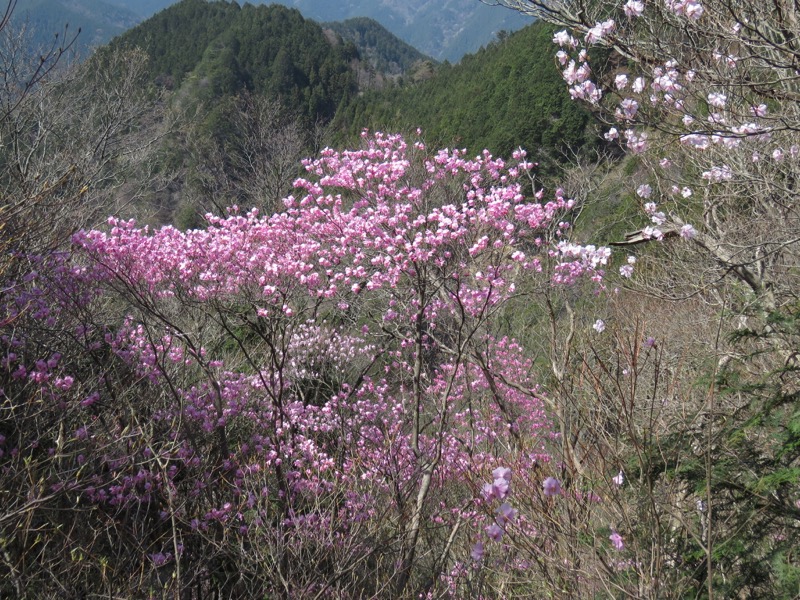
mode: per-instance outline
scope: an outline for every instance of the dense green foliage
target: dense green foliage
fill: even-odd
[[[165,80],[170,77],[176,85],[199,63],[205,50],[211,42],[229,28],[241,10],[237,3],[217,2],[210,3],[203,0],[185,0],[159,13],[144,23],[127,32],[112,43],[111,48],[128,45],[141,47],[146,50],[150,59],[150,68],[153,76]]]
[[[565,89],[559,73],[552,63],[552,27],[538,23],[464,58],[459,65],[444,64],[429,80],[415,84],[408,82],[396,89],[365,94],[350,105],[339,117],[338,125],[352,135],[363,127],[394,130],[421,127],[427,138],[439,143],[466,147],[471,151],[479,151],[484,147],[500,154],[508,154],[520,145],[530,151],[537,160],[564,152],[576,152],[597,140],[591,116],[582,106],[572,101]]]
[[[401,74],[409,70],[418,62],[431,59],[413,47],[396,37],[376,21],[365,17],[361,17],[338,22],[325,23],[324,27],[333,31],[345,40],[352,41],[357,47],[362,58],[366,60],[376,69],[380,72],[395,75]]]
[[[299,12],[276,5],[257,7],[247,4],[242,7],[235,3],[185,0],[155,16],[117,40],[113,46],[140,46],[150,55],[152,78],[168,87],[179,87],[192,73],[199,100],[213,101],[245,91],[277,97],[302,115],[311,119],[332,117],[340,101],[354,91],[354,79],[348,62],[358,54],[353,45],[329,40],[319,25],[303,18]]]

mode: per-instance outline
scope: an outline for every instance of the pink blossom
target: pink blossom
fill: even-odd
[[[605,330],[606,326],[604,321],[601,319],[597,319],[595,323],[594,323],[592,327],[597,333],[601,333]]]
[[[66,376],[62,378],[57,378],[54,384],[57,388],[64,391],[69,390],[72,386],[74,382],[74,378],[71,376]]]
[[[628,0],[623,8],[625,15],[629,18],[637,17],[641,16],[644,10],[644,2],[640,0]]]
[[[690,240],[696,236],[696,231],[691,224],[684,224],[680,230],[680,235],[683,239]]]
[[[500,526],[495,523],[485,528],[486,532],[490,539],[494,541],[499,541],[502,539],[504,531]]]
[[[622,486],[624,482],[624,475],[622,470],[620,470],[618,474],[612,478],[612,482],[616,485],[618,486]]]
[[[698,134],[687,134],[682,136],[678,139],[682,145],[689,146],[700,151],[706,149],[710,146],[710,140],[709,136]]]
[[[617,113],[617,118],[619,119],[632,120],[635,116],[638,111],[638,102],[631,98],[624,98],[620,104],[620,107]]]
[[[685,16],[691,19],[696,20],[702,16],[704,9],[702,5],[696,0],[665,0],[665,5],[677,15],[681,16]]]
[[[558,479],[551,477],[549,477],[544,480],[543,485],[544,495],[548,497],[552,497],[561,494],[561,485]]]
[[[689,0],[691,1],[686,2],[686,16],[694,20],[698,20],[702,15],[704,13],[704,9],[700,2]]]
[[[634,154],[639,154],[645,151],[648,146],[648,136],[647,132],[638,132],[630,129],[625,131],[626,143],[627,148]]]
[[[719,183],[723,181],[730,181],[733,177],[733,172],[727,165],[723,164],[723,165],[713,167],[708,171],[703,172],[701,176],[702,178],[714,183]]]
[[[659,240],[663,239],[663,233],[659,228],[648,226],[642,229],[642,235],[644,239],[652,239]]]
[[[170,560],[171,556],[168,552],[167,554],[159,552],[159,553],[148,554],[148,557],[157,568],[164,565]]]
[[[624,74],[618,74],[615,78],[615,85],[618,90],[624,89],[628,84],[628,75]]]
[[[500,499],[501,500],[507,497],[509,490],[509,480],[502,477],[498,477],[490,484],[485,484],[482,489],[484,497],[489,501],[496,499]]]
[[[58,394],[70,376],[50,370],[57,384],[36,389],[92,409],[70,411],[66,433],[76,452],[102,446],[102,455],[83,454],[98,480],[89,496],[112,516],[132,506],[152,505],[177,478],[193,500],[184,524],[200,532],[219,525],[254,536],[271,522],[258,516],[273,498],[310,499],[284,522],[288,534],[321,531],[330,521],[329,506],[362,522],[378,511],[383,519],[392,507],[382,483],[389,477],[410,489],[419,484],[420,461],[438,451],[441,458],[430,499],[442,500],[435,517],[444,520],[464,509],[461,496],[454,492],[472,481],[471,466],[504,454],[512,462],[495,469],[483,492],[488,500],[507,498],[513,467],[530,465],[532,455],[513,452],[512,432],[541,454],[552,429],[531,377],[532,365],[521,346],[510,339],[494,339],[492,317],[515,293],[515,279],[555,276],[543,284],[570,284],[584,277],[600,282],[611,251],[567,242],[548,245],[558,232],[569,231],[565,216],[574,204],[559,190],[547,201],[542,190],[530,198],[525,173],[486,152],[473,159],[460,150],[424,151],[397,136],[364,134],[361,148],[349,151],[323,150],[317,158],[304,161],[306,176],[298,178],[283,212],[270,215],[232,210],[225,216],[209,215],[206,228],[184,231],[169,226],[154,230],[114,218],[105,229],[75,235],[76,264],[98,270],[90,297],[123,293],[157,311],[165,308],[188,333],[162,327],[136,312],[100,340],[133,381],[164,390],[177,370],[186,368],[179,384],[151,410],[155,430],[171,432],[170,442],[132,452],[92,415],[106,402],[97,390],[115,388],[93,376],[72,382],[71,394]],[[415,449],[408,428],[416,398],[406,385],[413,371],[418,319],[424,319],[426,335],[458,319],[472,345],[460,360],[445,352],[432,352],[422,392],[427,417],[440,420],[422,430]],[[193,326],[215,309],[228,311],[237,328],[281,333],[263,364],[240,369],[214,341],[203,349]],[[493,540],[502,537],[502,524],[520,518],[508,502],[502,502],[486,532]],[[219,433],[226,433],[231,448],[218,470],[208,459]],[[308,403],[302,382],[319,380],[334,373],[326,393]],[[343,312],[356,303],[368,306],[374,318],[351,324]],[[544,481],[545,496],[561,494],[558,479]],[[36,387],[22,367],[21,379],[8,385]],[[430,289],[441,285],[442,294],[419,294],[419,281]],[[425,349],[436,350],[440,340],[425,335]],[[484,398],[475,413],[466,410],[474,398]],[[488,522],[466,517],[479,532]],[[79,335],[72,343],[95,337],[95,332]],[[5,368],[10,372],[21,367],[16,360]],[[476,545],[474,559],[483,555],[482,546]],[[479,347],[480,365],[470,353]]]
[[[637,188],[636,192],[639,197],[644,198],[650,198],[652,191],[652,187],[648,184],[642,184]]]
[[[623,550],[624,544],[622,536],[616,531],[612,531],[612,534],[608,537],[617,551]]]
[[[601,28],[604,34],[607,34],[615,30],[616,24],[613,19],[607,19],[601,23]]]
[[[498,523],[502,525],[509,521],[513,521],[516,516],[517,512],[511,505],[507,503],[503,503],[496,511]]]
[[[475,562],[479,562],[483,558],[484,554],[484,546],[482,542],[477,542],[473,547],[471,553],[471,557]]]
[[[597,23],[596,25],[588,30],[585,36],[585,42],[590,45],[599,42],[603,36],[602,27],[600,23]]]
[[[718,108],[722,108],[726,105],[727,101],[727,96],[720,92],[713,92],[708,94],[707,99],[709,104],[714,107]]]
[[[556,33],[553,38],[553,43],[554,43],[562,47],[567,46],[572,46],[571,37],[565,29]]]
[[[594,27],[590,28],[587,32],[585,38],[586,43],[591,45],[600,41],[609,33],[615,29],[615,23],[613,19],[609,19],[601,23],[600,22],[596,23]]]
[[[569,90],[570,96],[574,99],[579,99],[588,101],[592,104],[598,104],[602,96],[602,91],[593,81],[588,80],[572,86]]]
[[[511,469],[504,467],[498,467],[492,471],[492,475],[495,480],[501,479],[507,481],[505,482],[510,482],[511,478]]]

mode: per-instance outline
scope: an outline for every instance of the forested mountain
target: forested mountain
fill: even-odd
[[[475,51],[489,42],[502,30],[516,30],[531,23],[532,19],[500,7],[492,7],[475,0],[424,0],[416,2],[407,2],[403,0],[354,0],[350,2],[331,2],[327,0],[278,0],[283,4],[298,8],[308,17],[324,21],[338,21],[353,17],[365,16],[375,19],[396,35],[416,48],[438,60],[458,61],[464,54]]]
[[[570,98],[557,69],[553,68],[551,55],[553,28],[545,23],[536,23],[466,57],[457,65],[442,64],[430,79],[416,83],[409,81],[397,88],[367,93],[355,99],[337,116],[336,125],[354,135],[364,127],[388,130],[406,130],[421,127],[428,139],[447,145],[463,146],[476,153],[485,147],[498,154],[508,154],[520,145],[537,155],[538,159],[564,152],[571,153],[595,143],[597,138],[591,115],[584,107]]]
[[[140,47],[150,56],[150,69],[153,80],[169,89],[179,88],[190,74],[193,92],[199,99],[219,101],[223,97],[246,91],[278,98],[288,107],[312,120],[331,118],[339,104],[355,91],[355,77],[349,63],[359,56],[354,45],[326,35],[320,25],[304,18],[299,11],[278,5],[258,6],[199,0],[183,0],[126,33],[112,43],[111,48]]]
[[[123,7],[137,14],[141,19],[145,19],[177,2],[174,0],[109,0],[107,1],[117,6]]]
[[[316,0],[284,0],[277,3],[301,10],[304,16],[320,22],[335,22],[366,17],[373,19],[411,46],[438,60],[459,61],[464,54],[475,51],[489,43],[504,31],[514,31],[530,23],[531,19],[499,7],[488,6],[476,0],[448,0],[444,2],[430,2],[408,3],[391,0],[338,3]],[[42,40],[49,40],[68,23],[72,31],[83,30],[77,44],[84,50],[103,44],[136,24],[175,4],[174,0],[20,0],[16,14],[17,21],[27,19],[40,31]],[[257,0],[249,4],[271,4],[265,0]],[[355,27],[352,23],[344,29]]]
[[[430,60],[430,58],[397,37],[375,20],[364,17],[358,17],[339,22],[326,22],[322,26],[336,33],[345,40],[352,41],[358,49],[362,59],[366,61],[378,72],[385,75],[401,75],[411,69],[420,62]]]
[[[200,0],[182,0],[116,39],[108,49],[141,48],[149,57],[149,79],[179,100],[184,109],[194,106],[192,136],[171,147],[169,163],[189,168],[177,188],[182,190],[179,212],[192,215],[208,209],[207,199],[216,195],[237,195],[243,204],[250,202],[241,190],[255,188],[239,181],[234,187],[229,177],[249,152],[240,141],[252,139],[252,124],[245,126],[255,107],[277,102],[282,108],[281,123],[298,119],[300,124],[292,135],[292,153],[311,152],[321,124],[330,123],[326,136],[331,143],[352,143],[365,127],[387,131],[407,131],[423,128],[427,140],[478,152],[484,148],[505,155],[522,146],[534,153],[543,173],[551,172],[554,161],[597,143],[589,113],[569,97],[550,57],[553,28],[537,23],[515,34],[507,35],[459,63],[437,65],[366,17],[322,26],[304,18],[299,11],[278,5],[258,6]],[[207,174],[202,193],[184,194],[197,171],[216,161],[215,174]],[[261,186],[273,188],[268,205],[278,200],[292,178],[282,174],[280,184]],[[171,219],[176,203],[160,218]],[[184,226],[194,221],[180,218]]]
[[[475,51],[495,38],[500,31],[515,31],[531,23],[532,19],[502,8],[489,6],[477,0],[426,0],[418,2],[407,2],[403,0],[356,0],[348,2],[333,2],[329,0],[277,0],[280,4],[299,9],[306,17],[322,22],[340,21],[360,17],[369,17],[379,22],[391,32],[422,52],[438,60],[458,61],[464,54]],[[126,8],[145,18],[173,4],[175,0],[106,0],[114,4]],[[256,0],[254,4],[268,4],[274,0]]]
[[[222,205],[234,197],[243,204],[273,205],[289,189],[300,156],[313,153],[324,136],[326,143],[351,143],[365,127],[390,131],[423,129],[427,139],[477,152],[484,148],[506,154],[521,146],[533,151],[546,173],[548,165],[565,151],[573,152],[593,142],[589,114],[569,99],[549,56],[553,29],[537,24],[498,40],[456,65],[435,63],[367,17],[322,25],[303,17],[299,11],[279,5],[268,6],[199,0],[182,0],[119,36],[93,59],[101,62],[114,53],[140,49],[146,56],[144,77],[156,86],[181,123],[162,145],[163,153],[156,166],[170,182],[154,199],[155,222],[172,221],[178,210],[180,224],[185,227],[218,202]],[[266,182],[262,173],[282,164],[273,180]],[[254,152],[271,157],[267,164],[251,160]],[[241,180],[242,164],[251,171],[251,182]]]

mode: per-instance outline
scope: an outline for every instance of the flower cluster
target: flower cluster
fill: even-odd
[[[517,516],[508,501],[511,469],[498,467],[482,501],[499,503],[489,525],[464,511],[451,492],[468,484],[477,465],[494,464],[500,454],[515,468],[548,460],[544,443],[551,429],[523,347],[512,339],[492,337],[497,309],[514,297],[519,279],[553,273],[548,285],[571,284],[583,277],[601,283],[609,250],[569,243],[567,217],[575,204],[559,189],[551,200],[523,185],[532,166],[520,149],[508,163],[486,152],[471,158],[459,149],[429,153],[421,141],[408,145],[400,135],[365,135],[362,149],[340,152],[328,149],[304,163],[308,176],[298,179],[282,213],[266,216],[232,207],[225,216],[208,215],[203,230],[151,229],[112,217],[106,229],[76,233],[73,254],[30,260],[39,267],[9,289],[0,303],[2,399],[29,412],[41,437],[26,439],[23,426],[3,426],[0,447],[1,472],[21,474],[34,456],[48,464],[48,488],[54,497],[98,507],[121,528],[128,527],[125,515],[147,515],[141,565],[161,568],[199,554],[199,545],[182,554],[162,542],[179,531],[182,540],[201,540],[219,530],[225,539],[266,547],[273,538],[349,555],[353,548],[369,548],[371,533],[383,529],[398,540],[411,539],[401,515],[418,494],[436,490],[443,503],[422,502],[419,522],[439,527],[467,519],[490,540],[498,540]]]

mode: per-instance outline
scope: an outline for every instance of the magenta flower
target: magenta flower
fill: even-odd
[[[543,481],[543,488],[545,496],[552,497],[561,494],[561,485],[557,478],[549,477]]]
[[[478,562],[483,558],[484,554],[484,547],[482,542],[477,542],[472,549],[471,554],[472,559],[476,562]]]
[[[171,553],[162,553],[161,552],[157,553],[147,554],[148,557],[156,567],[162,566],[168,562],[171,557]]]
[[[508,494],[509,487],[509,483],[505,478],[499,478],[494,480],[491,488],[493,497],[500,499],[504,499]]]
[[[507,480],[505,481],[510,482],[511,476],[511,469],[504,467],[499,467],[493,470],[492,475],[495,480],[502,479]]]
[[[486,532],[490,539],[494,541],[498,541],[502,538],[503,534],[503,530],[500,526],[496,524],[492,524],[486,528]]]
[[[517,512],[511,505],[507,503],[503,503],[496,511],[497,515],[497,519],[498,523],[502,525],[509,521],[513,521],[516,516]]]
[[[622,536],[616,531],[612,531],[612,534],[608,537],[617,551],[623,550],[624,544]]]

